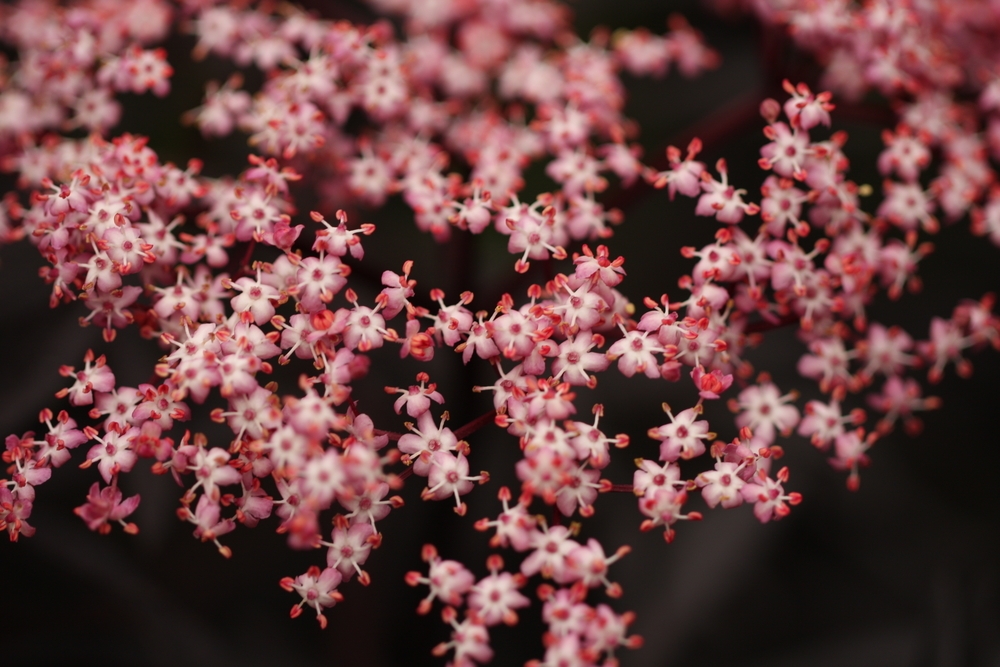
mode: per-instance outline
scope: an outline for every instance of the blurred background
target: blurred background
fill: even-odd
[[[898,431],[876,443],[856,493],[803,437],[781,441],[792,476],[785,488],[803,493],[804,501],[783,521],[760,525],[748,507],[707,512],[704,522],[680,525],[675,543],[666,545],[661,532],[639,533],[641,518],[632,494],[602,495],[580,536],[598,536],[608,551],[627,543],[634,551],[610,571],[626,592],[612,607],[638,614],[632,631],[645,637],[645,648],[618,655],[624,666],[772,665],[933,666],[1000,665],[1000,471],[996,460],[1000,357],[990,350],[974,356],[973,379],[961,381],[952,373],[926,393],[944,398],[944,408],[924,416],[925,430],[914,439]],[[98,475],[68,464],[39,489],[31,520],[38,534],[0,547],[5,665],[49,665],[444,665],[429,652],[450,634],[436,612],[419,618],[414,611],[425,590],[405,586],[405,571],[424,568],[419,547],[430,541],[444,557],[460,560],[479,576],[486,574],[487,535],[471,530],[474,520],[500,512],[495,493],[502,483],[517,488],[512,466],[520,454],[514,439],[492,426],[471,436],[472,467],[491,471],[493,482],[470,493],[468,516],[458,518],[447,503],[423,503],[412,481],[402,492],[407,504],[380,523],[385,542],[365,563],[373,584],[342,586],[345,601],[327,613],[331,626],[322,632],[308,613],[294,621],[287,614],[298,598],[279,589],[278,581],[325,562],[325,552],[291,552],[270,519],[254,530],[240,528],[223,539],[234,554],[227,562],[173,513],[183,489],[140,464],[121,483],[127,495],[140,491],[139,536],[96,536],[72,513]],[[691,81],[674,72],[661,81],[625,79],[630,94],[626,114],[638,121],[648,161],[662,158],[664,146],[702,137],[706,164],[726,156],[732,182],[748,189],[753,200],[764,177],[755,165],[764,139],[757,106],[768,95],[781,99],[782,78],[816,84],[818,68],[779,35],[764,33],[752,19],[708,13],[692,2],[578,0],[571,4],[581,36],[599,25],[665,30],[667,15],[680,10],[722,56],[721,67]],[[0,436],[35,429],[39,409],[63,405],[52,395],[65,384],[56,372],[61,364],[80,365],[85,350],[106,351],[120,386],[148,382],[161,349],[129,329],[110,347],[101,341],[99,329],[78,327],[79,304],[50,310],[35,248],[25,242],[0,248],[0,332],[4,354],[0,387]],[[489,308],[511,284],[506,240],[491,232],[475,238],[459,235],[442,247],[415,229],[411,213],[397,198],[382,210],[352,212],[352,223],[376,222],[359,278],[371,280],[369,299],[378,291],[378,274],[414,258],[418,299],[437,286],[453,296],[468,288],[477,293],[473,308]],[[691,268],[678,248],[709,243],[717,224],[693,215],[694,203],[639,185],[625,192],[613,187],[603,198],[624,210],[625,221],[608,243],[614,256],[625,255],[628,277],[620,288],[633,302],[677,291],[676,280]],[[208,176],[239,172],[245,166],[245,135],[209,142],[177,121],[183,112],[200,104],[205,79],[225,79],[232,67],[220,60],[191,63],[192,38],[179,35],[167,45],[176,73],[167,99],[126,95],[124,120],[114,131],[149,135],[160,160],[183,164],[191,156],[204,156]],[[998,249],[970,235],[965,220],[935,237],[936,252],[920,265],[925,289],[896,302],[877,302],[869,320],[903,327],[915,338],[925,338],[932,316],[949,317],[956,302],[998,289]],[[644,432],[664,422],[662,401],[682,410],[696,401],[686,381],[675,385],[608,371],[594,392],[579,391],[578,419],[587,420],[592,402],[605,404],[604,432],[631,434],[633,443],[603,475],[616,483],[630,483],[636,457],[655,458],[658,446]],[[490,409],[489,398],[466,392],[470,385],[492,383],[486,364],[462,365],[458,357],[443,349],[428,369],[388,348],[373,352],[372,374],[353,389],[360,408],[372,415],[378,428],[404,430],[381,387],[408,385],[419,370],[428,370],[447,400],[453,429]],[[851,179],[879,187],[874,164],[889,106],[873,95],[834,112],[834,129],[847,130]],[[757,370],[768,370],[781,390],[800,390],[799,408],[817,393],[794,369],[805,348],[790,330],[778,330],[747,355]],[[538,604],[522,613],[519,627],[491,629],[495,665],[518,665],[543,655]],[[361,3],[311,3],[326,15],[367,22],[373,17]],[[726,406],[716,406],[707,416],[722,440],[736,435]],[[226,431],[208,421],[206,407],[190,429],[207,433],[212,444],[227,442]],[[527,196],[552,187],[541,167],[529,172]],[[301,367],[294,366],[274,378],[291,393]],[[539,273],[512,287],[517,301]],[[859,397],[849,397],[845,408],[861,406]],[[698,496],[687,507],[704,509]],[[873,212],[877,195],[864,204]]]

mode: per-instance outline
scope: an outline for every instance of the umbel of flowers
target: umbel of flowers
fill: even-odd
[[[297,549],[319,550],[315,567],[279,582],[295,599],[291,614],[318,617],[371,580],[363,566],[385,539],[378,522],[403,507],[402,486],[419,485],[424,500],[444,501],[465,517],[465,496],[491,478],[476,467],[475,432],[502,428],[521,455],[515,470],[521,489],[499,488],[497,515],[468,521],[495,549],[483,576],[425,544],[422,568],[405,580],[428,591],[417,613],[439,609],[452,637],[432,650],[461,666],[491,660],[490,627],[517,623],[533,580],[547,629],[540,666],[611,663],[618,648],[638,646],[612,567],[630,548],[578,538],[577,522],[593,515],[602,492],[634,492],[638,527],[674,540],[681,522],[747,503],[762,523],[786,516],[802,497],[789,489],[778,438],[798,431],[826,454],[854,490],[873,443],[899,423],[918,430],[917,412],[941,403],[922,396],[915,369],[937,381],[950,365],[967,374],[967,351],[1000,342],[991,297],[959,303],[949,319],[934,318],[926,341],[870,320],[869,308],[880,292],[895,298],[919,285],[916,269],[940,223],[971,216],[973,230],[1000,242],[1000,215],[991,157],[1000,157],[997,81],[977,79],[983,62],[996,63],[996,46],[965,37],[973,22],[930,20],[938,5],[822,3],[838,21],[814,20],[794,2],[755,3],[765,20],[788,22],[796,38],[831,52],[827,84],[850,95],[869,85],[901,101],[898,126],[888,129],[878,167],[886,179],[881,205],[866,211],[859,198],[871,188],[850,181],[845,133],[828,131],[835,98],[785,81],[785,100],[762,100],[761,185],[730,183],[726,161],[700,163],[701,141],[666,149],[666,162],[649,166],[630,139],[619,72],[662,77],[672,66],[691,76],[718,59],[680,17],[663,36],[640,30],[573,36],[564,6],[546,0],[372,1],[377,9],[401,18],[402,35],[388,22],[364,26],[322,19],[285,6],[146,0],[122,6],[98,0],[65,6],[27,1],[0,8],[0,35],[18,54],[0,68],[0,154],[19,185],[0,205],[0,238],[34,244],[45,260],[52,307],[80,300],[90,312],[79,323],[101,328],[106,346],[59,370],[67,384],[56,397],[90,410],[82,424],[63,407],[41,411],[38,430],[7,436],[0,496],[0,525],[14,541],[36,531],[29,521],[36,490],[66,463],[97,470],[77,515],[96,532],[140,530],[129,519],[141,500],[120,490],[120,477],[142,464],[180,484],[178,517],[228,558],[227,533],[265,521]],[[195,156],[184,167],[162,162],[146,137],[112,133],[121,117],[119,93],[168,95],[173,70],[156,44],[177,29],[194,33],[196,59],[211,55],[266,74],[259,91],[244,90],[240,75],[207,85],[204,103],[185,117],[207,136],[249,134],[248,168],[234,177],[206,178]],[[364,253],[366,237],[381,232],[343,212],[398,197],[411,207],[415,224],[442,243],[464,234],[505,235],[512,273],[530,273],[543,263],[551,276],[493,304],[421,284],[419,260],[388,268]],[[712,244],[675,249],[691,268],[675,293],[632,303],[619,290],[627,273],[610,237],[624,215],[599,201],[611,178],[627,187],[640,179],[697,201],[695,213],[719,224]],[[493,366],[496,382],[466,390],[492,393],[494,410],[464,425],[449,425],[446,398],[426,371],[386,390],[400,421],[378,425],[358,408],[351,391],[368,376],[371,350],[388,345],[421,362],[446,353]],[[647,377],[690,386],[690,400],[641,433],[605,434],[593,391],[602,372]],[[743,360],[747,346],[781,325],[795,327],[806,346],[797,370],[828,397],[802,405]],[[116,333],[129,326],[160,342],[163,354],[144,385],[121,386],[113,371]],[[659,442],[658,459],[637,458],[632,480],[601,476],[636,436]],[[215,443],[183,426],[213,396],[226,402],[209,413],[233,435]],[[381,292],[366,302],[352,266],[381,270]],[[530,191],[523,173],[538,162],[559,187],[549,192]],[[302,369],[298,386],[279,386],[267,379],[277,363]],[[703,406],[726,399],[735,422],[708,424]],[[308,188],[322,210],[300,215],[294,202]],[[954,101],[954,88],[982,90],[977,104]],[[841,406],[861,392],[876,415]],[[858,21],[882,37],[859,45]],[[684,475],[679,462],[698,459],[700,473]]]

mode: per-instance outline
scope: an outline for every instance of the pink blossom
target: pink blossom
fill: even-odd
[[[73,511],[84,520],[90,529],[104,533],[110,531],[110,521],[120,523],[128,533],[134,533],[138,530],[134,524],[125,524],[124,519],[135,511],[139,504],[140,498],[138,494],[123,500],[123,493],[114,485],[102,488],[96,481],[91,487],[87,497],[87,502]]]
[[[675,461],[679,458],[688,459],[701,455],[705,450],[703,440],[713,438],[714,434],[709,433],[709,425],[707,421],[696,419],[702,412],[700,408],[690,408],[682,411],[675,416],[670,412],[669,408],[665,406],[665,410],[671,419],[671,423],[649,430],[648,434],[650,438],[661,441],[660,460],[665,461]]]
[[[98,437],[95,431],[92,437],[98,442],[89,451],[84,466],[88,467],[96,462],[99,470],[106,483],[111,483],[113,478],[121,472],[129,472],[139,459],[134,449],[134,444],[139,434],[139,428],[131,427],[126,430],[120,431],[111,430],[102,437]]]
[[[554,526],[550,528],[543,525],[541,529],[534,529],[529,547],[535,550],[522,562],[520,569],[526,577],[541,572],[543,576],[550,577],[561,583],[573,580],[566,559],[570,552],[579,545],[570,538],[569,530],[563,526]]]
[[[714,369],[709,373],[705,373],[704,368],[699,364],[694,367],[691,372],[691,377],[699,391],[699,396],[704,399],[716,399],[720,398],[721,394],[729,388],[734,380],[732,374],[725,374],[718,369]]]
[[[476,523],[476,529],[484,531],[494,527],[497,533],[490,539],[491,546],[505,546],[509,545],[518,551],[527,551],[530,547],[532,532],[537,522],[536,518],[528,513],[525,505],[519,502],[516,506],[510,507],[509,502],[511,495],[508,487],[502,487],[499,495],[503,505],[503,511],[494,522],[484,518]]]
[[[443,396],[436,389],[436,384],[425,385],[430,378],[424,373],[419,373],[417,378],[421,385],[412,385],[406,390],[388,387],[386,388],[387,392],[400,394],[393,406],[398,415],[405,405],[408,416],[417,418],[429,410],[432,401],[440,404],[444,402]]]
[[[474,613],[477,620],[489,627],[503,622],[508,625],[515,625],[518,619],[515,609],[526,607],[530,605],[530,600],[516,590],[523,584],[523,579],[508,572],[499,572],[494,570],[492,574],[482,579],[474,585],[470,591],[467,599],[469,607]]]
[[[274,304],[280,297],[279,290],[263,283],[261,279],[261,271],[258,267],[256,280],[249,278],[241,278],[230,285],[241,293],[231,300],[231,305],[244,321],[251,321],[259,326],[269,321],[275,314]]]
[[[293,606],[291,614],[293,618],[301,614],[303,605],[314,608],[321,628],[325,628],[327,624],[326,617],[322,614],[322,610],[333,606],[343,599],[341,594],[336,589],[342,581],[341,573],[333,568],[328,567],[321,571],[316,566],[312,566],[306,573],[297,577],[293,580],[287,577],[282,579],[281,586],[287,590],[297,592],[302,598],[298,605]]]
[[[327,562],[329,567],[337,569],[345,579],[350,579],[356,572],[363,577],[367,576],[360,568],[366,561],[370,554],[374,541],[375,531],[369,523],[360,522],[352,525],[348,529],[334,528],[330,544],[328,542]]]
[[[766,447],[773,443],[777,433],[787,436],[800,421],[799,410],[789,403],[798,397],[795,392],[779,397],[779,391],[773,383],[766,382],[758,385],[749,387],[741,392],[737,400],[741,412],[736,420],[737,426],[750,428],[754,435],[754,442]]]
[[[429,563],[428,577],[423,577],[419,572],[413,571],[407,573],[406,579],[408,584],[415,586],[422,584],[430,586],[430,593],[421,603],[417,613],[425,614],[430,610],[433,599],[439,599],[447,605],[457,606],[462,604],[463,598],[472,588],[475,582],[475,576],[457,561],[441,559],[432,545],[425,545],[423,552],[424,560]]]
[[[69,396],[70,402],[74,405],[91,405],[94,400],[94,392],[109,392],[113,390],[115,385],[115,379],[111,370],[106,364],[106,358],[102,355],[95,360],[93,353],[89,349],[85,357],[85,366],[83,370],[76,372],[73,367],[67,366],[60,367],[60,374],[66,377],[74,376],[74,383],[70,388],[57,391],[57,397]]]
[[[469,493],[474,486],[474,482],[484,483],[489,478],[485,473],[477,476],[469,476],[469,463],[464,454],[460,453],[456,456],[446,451],[437,451],[430,457],[427,487],[421,493],[422,498],[439,500],[454,497],[456,504],[456,513],[463,516],[466,511],[466,504],[460,500],[460,496]]]
[[[785,494],[781,481],[773,479],[764,475],[756,475],[753,480],[742,487],[741,492],[745,501],[754,504],[754,515],[763,523],[769,522],[772,518],[779,519],[790,514],[790,509],[788,504],[795,505],[801,501],[801,497],[798,493]],[[787,468],[779,472],[779,477],[787,477]]]
[[[418,415],[418,423],[415,428],[411,423],[409,427],[411,432],[400,437],[398,443],[399,449],[413,464],[414,470],[418,475],[427,476],[431,468],[431,458],[438,452],[450,452],[459,449],[459,441],[450,428],[444,427],[444,418],[437,424],[428,410]]]
[[[743,219],[744,214],[753,215],[759,211],[759,207],[754,204],[745,203],[741,197],[747,192],[742,189],[736,189],[728,183],[728,171],[724,160],[720,159],[715,167],[722,176],[722,181],[716,181],[706,173],[702,171],[701,186],[703,193],[699,200],[695,210],[696,215],[716,217],[719,221],[729,224],[737,224]]]
[[[607,351],[607,356],[610,361],[617,360],[619,371],[627,377],[631,377],[637,373],[644,373],[647,377],[654,378],[659,377],[659,364],[654,354],[664,351],[654,339],[650,339],[647,332],[634,330],[624,332],[624,337],[612,344]]]
[[[745,483],[737,474],[739,469],[745,465],[722,461],[716,463],[714,470],[701,473],[696,479],[696,483],[702,490],[702,495],[709,507],[713,508],[719,505],[727,509],[740,505],[744,500],[741,490]]]

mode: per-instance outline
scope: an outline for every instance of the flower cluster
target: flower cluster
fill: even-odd
[[[787,489],[789,469],[775,466],[793,432],[809,438],[856,489],[871,446],[900,420],[910,433],[920,429],[915,412],[939,407],[940,399],[922,396],[916,369],[937,382],[950,365],[967,375],[969,350],[1000,344],[1000,326],[991,297],[959,303],[949,319],[934,318],[926,341],[869,319],[876,298],[919,289],[918,268],[940,223],[970,216],[973,230],[1000,242],[1000,197],[991,160],[1000,158],[997,82],[982,84],[978,110],[952,95],[989,45],[960,42],[972,18],[938,23],[925,41],[919,9],[880,1],[855,9],[822,2],[832,20],[792,2],[755,2],[765,19],[790,24],[795,39],[830,50],[827,85],[849,96],[860,81],[904,102],[878,162],[886,194],[874,211],[861,206],[872,187],[850,181],[846,133],[831,132],[834,96],[785,81],[786,100],[763,100],[760,190],[730,182],[728,162],[702,163],[702,141],[666,148],[664,164],[645,164],[627,118],[621,73],[662,77],[671,66],[691,77],[719,60],[682,18],[673,17],[664,36],[640,30],[573,36],[565,8],[549,0],[371,1],[376,9],[399,17],[402,35],[387,21],[365,27],[262,4],[142,0],[123,12],[96,0],[67,7],[32,1],[0,8],[0,35],[19,55],[0,69],[0,166],[17,176],[19,188],[0,203],[0,241],[29,240],[42,255],[53,307],[78,299],[89,311],[79,323],[101,328],[107,352],[60,369],[70,410],[41,412],[42,431],[7,436],[0,492],[0,526],[14,539],[34,533],[29,520],[37,488],[87,443],[81,465],[100,474],[76,512],[92,530],[134,532],[139,494],[125,499],[118,482],[143,460],[181,486],[177,516],[228,558],[227,533],[269,520],[294,550],[326,549],[326,563],[279,582],[325,627],[349,580],[372,581],[362,567],[384,540],[379,522],[404,506],[404,486],[467,516],[465,497],[491,477],[477,468],[474,433],[491,424],[521,453],[513,471],[521,490],[499,489],[500,513],[471,523],[512,556],[490,555],[484,577],[424,546],[427,571],[411,571],[406,583],[430,589],[417,611],[426,615],[438,600],[452,637],[432,650],[460,666],[490,661],[489,627],[515,623],[532,600],[520,591],[535,577],[546,633],[542,666],[613,664],[616,649],[642,644],[627,628],[634,616],[593,598],[622,596],[608,568],[630,551],[579,536],[603,492],[634,492],[640,531],[659,529],[671,543],[680,521],[704,518],[686,505],[699,489],[706,510],[750,505],[760,523],[783,518],[803,497]],[[194,33],[194,58],[216,58],[264,75],[259,90],[245,90],[243,73],[207,85],[203,104],[184,117],[208,138],[244,131],[253,150],[243,173],[212,179],[194,156],[183,168],[161,160],[147,137],[110,133],[122,116],[117,94],[169,94],[172,69],[158,45],[176,26]],[[505,243],[513,272],[533,281],[523,295],[511,289],[496,304],[418,286],[420,257],[372,273],[364,245],[376,226],[357,223],[357,211],[398,197],[412,210],[415,225],[441,243],[480,233]],[[600,200],[610,183],[626,188],[641,182],[696,200],[693,212],[716,230],[709,245],[678,249],[691,268],[674,295],[634,302],[626,295],[626,259],[613,253],[613,230],[625,215]],[[449,351],[492,370],[496,381],[467,391],[492,393],[493,410],[465,424],[449,426],[448,402],[427,371],[385,388],[401,424],[377,423],[354,400],[380,347],[422,363]],[[607,434],[597,380],[607,372],[686,386],[691,399],[646,429],[657,456],[638,455],[632,481],[603,478],[635,434]],[[750,366],[746,354],[770,329],[794,326],[803,345],[797,371],[826,397],[805,402]],[[133,326],[162,347],[147,384],[120,385],[112,369],[117,331]],[[197,410],[230,429],[218,443],[183,428]],[[705,407],[725,397],[735,419],[709,425]],[[278,364],[301,369],[297,387],[268,380]],[[525,173],[535,164],[556,186],[531,191]],[[843,409],[853,393],[879,416]],[[858,20],[887,40],[859,41]],[[302,199],[318,203],[307,217],[296,210]]]

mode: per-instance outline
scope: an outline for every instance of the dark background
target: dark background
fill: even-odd
[[[800,491],[806,500],[782,521],[760,526],[748,508],[708,512],[701,524],[681,524],[675,543],[666,545],[660,532],[640,533],[636,499],[627,493],[603,496],[581,536],[599,536],[608,551],[627,543],[634,551],[611,570],[626,592],[612,607],[639,615],[632,631],[645,636],[645,648],[621,653],[622,665],[1000,665],[1000,503],[997,492],[997,354],[991,351],[974,356],[975,374],[968,382],[949,375],[928,393],[943,396],[945,408],[925,416],[925,432],[915,439],[898,432],[878,442],[858,493],[847,492],[843,478],[801,437],[783,442],[792,474],[787,489]],[[487,536],[471,530],[475,519],[498,514],[495,492],[503,482],[515,486],[512,469],[518,453],[514,440],[492,427],[471,436],[473,468],[489,469],[495,481],[468,496],[469,515],[460,519],[443,503],[421,503],[417,483],[403,489],[407,504],[380,523],[386,540],[365,565],[374,580],[366,591],[353,581],[342,588],[346,601],[327,613],[331,627],[321,632],[309,613],[290,621],[286,611],[298,598],[279,589],[278,580],[325,561],[325,552],[291,552],[268,520],[255,530],[240,529],[222,539],[234,552],[229,562],[195,539],[173,512],[182,490],[141,463],[122,483],[128,493],[142,492],[138,536],[96,536],[72,512],[98,475],[66,465],[39,489],[31,521],[38,533],[15,544],[0,544],[4,665],[443,665],[429,651],[450,634],[435,612],[425,619],[413,613],[424,590],[404,586],[404,572],[422,568],[419,546],[432,541],[444,557],[460,559],[480,577],[486,573]],[[704,161],[728,157],[731,182],[747,188],[753,201],[763,177],[755,165],[763,138],[756,105],[766,96],[779,97],[782,77],[816,83],[817,67],[779,36],[764,34],[751,19],[721,19],[690,4],[592,0],[573,3],[581,35],[598,24],[663,30],[668,12],[682,10],[722,55],[722,67],[690,82],[673,72],[662,81],[630,80],[627,114],[640,122],[648,159],[659,158],[668,142],[682,147],[696,133],[705,141]],[[49,310],[36,251],[24,242],[0,248],[0,307],[4,355],[0,388],[0,435],[36,428],[35,416],[43,406],[58,410],[59,364],[80,365],[85,350],[106,351],[120,386],[149,381],[159,348],[128,330],[110,347],[95,328],[78,328],[79,306]],[[379,231],[367,240],[364,269],[371,277],[412,257],[421,299],[436,285],[453,296],[470,285],[461,275],[473,269],[474,308],[490,308],[514,262],[495,233],[438,246],[415,230],[410,212],[397,200],[381,211],[361,211],[351,221],[376,221]],[[606,196],[624,209],[626,222],[609,242],[613,255],[624,254],[629,275],[620,288],[637,304],[645,295],[677,294],[676,279],[691,267],[677,248],[708,243],[717,225],[693,214],[693,204],[641,186]],[[243,136],[209,143],[175,122],[182,112],[200,103],[204,78],[224,78],[230,70],[223,62],[189,63],[190,38],[175,38],[169,46],[177,73],[168,99],[128,96],[122,131],[146,134],[163,161],[206,155],[207,175],[240,171],[246,152]],[[937,251],[922,264],[923,293],[872,306],[870,321],[902,325],[916,338],[925,337],[931,316],[948,317],[957,300],[997,289],[997,249],[970,235],[965,220],[935,237]],[[592,395],[582,390],[578,418],[585,420],[593,401],[606,404],[605,432],[630,432],[633,443],[605,475],[617,483],[630,483],[635,456],[655,458],[656,443],[645,438],[646,429],[663,423],[662,401],[682,409],[695,401],[688,385],[623,377],[611,369]],[[834,129],[847,129],[853,180],[878,186],[873,160],[882,146],[874,119],[889,117],[885,100],[873,97],[834,112]],[[453,428],[489,409],[488,398],[466,394],[467,386],[491,381],[483,365],[464,366],[445,349],[429,368],[448,401]],[[423,365],[393,362],[395,348],[373,353],[372,375],[355,388],[361,408],[372,412],[379,427],[402,431],[402,419],[388,411],[382,385],[408,385]],[[815,394],[793,368],[804,349],[791,331],[776,331],[749,355],[756,368],[769,370],[780,388],[802,390],[801,406]],[[518,665],[543,654],[538,605],[522,613],[521,627],[491,629],[496,665]],[[552,186],[538,168],[525,191],[529,195]],[[364,21],[366,10],[350,3],[335,6],[340,14]],[[724,409],[712,423],[723,439],[733,437]],[[196,421],[191,426],[224,443],[226,431]],[[277,378],[290,392],[299,369]],[[698,497],[688,507],[704,509]]]

